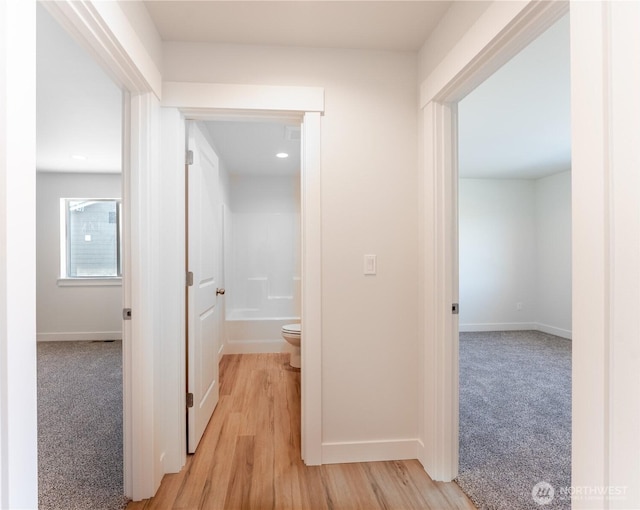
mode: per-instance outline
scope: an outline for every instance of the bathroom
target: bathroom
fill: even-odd
[[[205,122],[212,145],[219,158],[222,200],[223,274],[226,292],[222,301],[222,354],[289,352],[294,355],[300,351],[285,341],[282,332],[282,327],[300,323],[301,297],[301,272],[300,123],[282,120],[228,119]]]

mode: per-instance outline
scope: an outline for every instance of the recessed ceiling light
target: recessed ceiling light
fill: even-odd
[[[281,158],[281,159],[288,158],[289,155],[287,153],[281,152],[276,154],[276,157]]]
[[[83,161],[87,160],[87,157],[83,155],[79,154],[74,154],[70,157],[75,160]]]

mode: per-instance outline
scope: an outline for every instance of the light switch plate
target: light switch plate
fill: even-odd
[[[376,255],[371,254],[367,255],[364,255],[364,275],[375,275],[377,272],[377,259]]]

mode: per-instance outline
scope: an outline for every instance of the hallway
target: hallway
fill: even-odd
[[[307,466],[300,459],[300,372],[288,366],[288,354],[258,354],[254,355],[225,355],[220,364],[220,400],[196,454],[189,457],[187,464],[180,473],[165,476],[157,494],[153,499],[128,504],[127,510],[176,509],[334,509],[408,509],[412,508],[469,509],[475,508],[455,483],[435,483],[429,478],[416,460]]]

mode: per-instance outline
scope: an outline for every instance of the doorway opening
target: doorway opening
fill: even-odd
[[[301,404],[301,455],[306,465],[320,465],[322,457],[321,419],[322,413],[321,384],[321,365],[322,361],[321,340],[322,328],[321,315],[321,251],[320,122],[324,107],[323,90],[318,88],[297,87],[243,86],[240,95],[233,85],[211,84],[207,85],[199,84],[195,99],[193,91],[194,84],[172,83],[170,87],[171,103],[163,105],[163,130],[172,137],[167,139],[165,155],[166,161],[184,162],[185,119],[199,121],[236,120],[282,121],[286,119],[296,122],[302,121],[301,140],[301,231],[301,280],[303,284],[301,292],[301,313],[302,327],[305,331],[305,340],[301,347],[302,372],[300,384]],[[175,408],[184,424],[186,387]],[[176,458],[179,466],[184,464],[186,457]],[[207,90],[216,91],[212,94],[201,95]],[[183,348],[181,359],[186,360],[186,353]],[[180,450],[187,452],[186,442]],[[228,97],[234,97],[233,101],[229,104]],[[217,102],[210,97],[221,98]],[[181,437],[186,438],[185,429]]]
[[[544,483],[540,495],[549,484],[557,491],[553,502],[561,508],[570,508],[570,497],[560,492],[571,485],[571,158],[569,16],[565,15],[457,104],[458,148],[458,187],[459,321],[459,467],[456,481],[478,506],[495,508],[536,505],[535,488]]]
[[[200,343],[197,337],[201,316],[192,307],[198,296],[190,290],[197,287],[201,271],[194,271],[194,286],[188,289],[187,384],[189,396],[193,392],[195,399],[219,392],[217,363],[227,356],[291,352],[292,348],[283,339],[281,330],[284,325],[301,322],[301,297],[302,289],[301,266],[301,119],[231,117],[219,119],[188,123],[188,132],[190,163],[187,180],[188,198],[187,244],[188,274],[192,275],[192,268],[202,265],[197,256],[208,246],[211,274],[207,281],[216,288],[216,296],[210,300],[214,306],[206,316],[211,321],[212,343],[208,351],[216,356],[210,371],[214,376],[206,391],[199,391],[198,382],[203,368],[195,353]],[[210,215],[197,203],[202,192],[190,179],[196,179],[207,167],[211,175]],[[205,428],[195,427],[196,415],[189,411],[187,450],[192,454]],[[208,241],[189,232],[208,217],[212,224],[206,228]],[[227,370],[227,378],[234,373]]]
[[[124,243],[122,232],[122,180],[123,102],[122,91],[41,4],[37,2],[37,154],[36,191],[37,319],[39,507],[44,509],[65,506],[92,506],[104,508],[121,508],[125,498],[124,482],[122,304],[122,254]]]
[[[567,3],[542,3],[528,6],[526,10],[511,13],[507,25],[498,23],[485,32],[486,38],[470,42],[465,54],[446,57],[438,69],[447,70],[442,73],[432,73],[421,85],[422,126],[424,131],[422,188],[423,208],[421,216],[425,235],[422,267],[424,272],[421,299],[426,307],[421,325],[424,337],[423,366],[425,377],[423,419],[425,446],[419,453],[421,463],[434,480],[453,481],[459,474],[459,313],[458,212],[458,103],[529,44],[533,40],[569,11]]]
[[[266,352],[280,352],[288,347],[281,335],[281,326],[301,320],[301,208],[300,196],[301,152],[300,122],[250,121],[211,121],[206,123],[216,150],[221,160],[221,177],[223,220],[222,257],[225,288],[229,291],[224,300],[224,352],[230,354]]]

